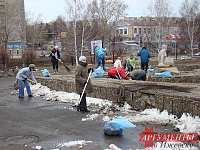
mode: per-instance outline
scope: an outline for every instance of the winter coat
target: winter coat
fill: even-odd
[[[104,52],[106,52],[106,50],[102,48],[98,47],[96,47],[95,50],[95,55],[98,57],[105,56]]]
[[[76,90],[77,94],[79,94],[83,92],[84,86],[87,80],[89,75],[88,73],[87,64],[86,66],[83,62],[79,62],[79,64],[75,70],[75,80]],[[93,91],[93,86],[90,79],[89,79],[85,92],[87,94],[92,93]]]
[[[51,57],[51,62],[54,63],[58,61],[59,58],[60,60],[60,54],[59,50],[54,50],[56,49],[52,50],[50,55]]]
[[[32,80],[36,83],[37,83],[37,82],[34,76],[32,71],[31,71],[29,67],[25,67],[27,68],[22,68],[17,74],[16,79],[21,80],[26,80],[29,76],[31,79]]]
[[[108,75],[111,76],[119,76],[119,75],[124,79],[128,80],[129,78],[125,75],[125,71],[126,72],[124,68],[112,68],[108,71]],[[118,75],[118,73],[119,73],[119,74]]]
[[[135,65],[135,58],[128,58],[127,61],[127,63],[131,65],[133,68]]]
[[[148,64],[149,60],[150,56],[151,58],[149,51],[147,49],[143,48],[139,53],[138,51],[138,56],[142,57],[141,58],[141,64]]]
[[[130,71],[130,76],[134,81],[136,77],[141,73],[142,69],[137,69],[131,72]]]

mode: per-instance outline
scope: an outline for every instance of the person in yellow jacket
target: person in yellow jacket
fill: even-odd
[[[130,58],[129,58],[125,61],[124,68],[125,69],[130,72],[134,70],[132,69],[135,69],[135,59],[133,54],[131,54]]]

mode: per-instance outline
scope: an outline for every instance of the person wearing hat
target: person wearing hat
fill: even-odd
[[[126,70],[130,72],[134,70],[132,69],[135,69],[135,58],[133,54],[132,55],[131,53],[130,58],[127,59],[124,64],[124,69],[128,69]]]
[[[80,103],[77,107],[77,110],[83,112],[89,112],[89,110],[87,108],[86,98],[86,94],[92,93],[93,91],[93,86],[90,79],[88,80],[88,84],[87,81],[88,77],[89,76],[87,66],[87,60],[85,56],[80,56],[79,59],[79,65],[76,67],[75,72],[75,81],[76,91],[78,95],[79,93],[81,98],[81,96],[85,85],[87,82],[87,85],[87,86],[84,93]]]
[[[35,72],[35,66],[34,64],[30,64],[29,67],[22,68],[17,74],[16,79],[18,80],[19,88],[19,98],[24,98],[24,84],[27,90],[27,93],[29,97],[33,97],[30,87],[29,83],[27,79],[29,76],[36,85],[37,81],[34,76],[33,73],[34,70]]]
[[[54,73],[56,74],[56,70],[58,73],[58,61],[60,58],[60,54],[58,48],[58,46],[55,46],[53,50],[52,50],[50,55],[51,57],[51,62],[53,66]]]

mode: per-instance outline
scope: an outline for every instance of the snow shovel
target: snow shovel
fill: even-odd
[[[89,80],[91,76],[92,72],[92,70],[91,70],[88,77],[85,85],[80,98],[79,99],[75,104],[73,107],[77,107],[80,103],[86,88]]]
[[[60,63],[64,65],[65,69],[69,72],[71,71],[69,67],[64,64],[61,60],[62,59],[59,59],[51,52],[52,55],[55,56],[55,57]]]

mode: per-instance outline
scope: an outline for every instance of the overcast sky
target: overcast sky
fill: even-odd
[[[42,19],[44,22],[48,22],[54,20],[59,15],[64,15],[65,17],[65,0],[25,0],[25,11],[37,15],[41,14],[42,15]],[[136,17],[145,16],[147,15],[148,11],[147,9],[150,4],[151,3],[156,0],[123,0],[129,7],[129,8],[126,13],[128,14],[128,16]],[[179,9],[181,5],[181,3],[185,0],[169,0],[173,11],[173,14],[179,15]]]

